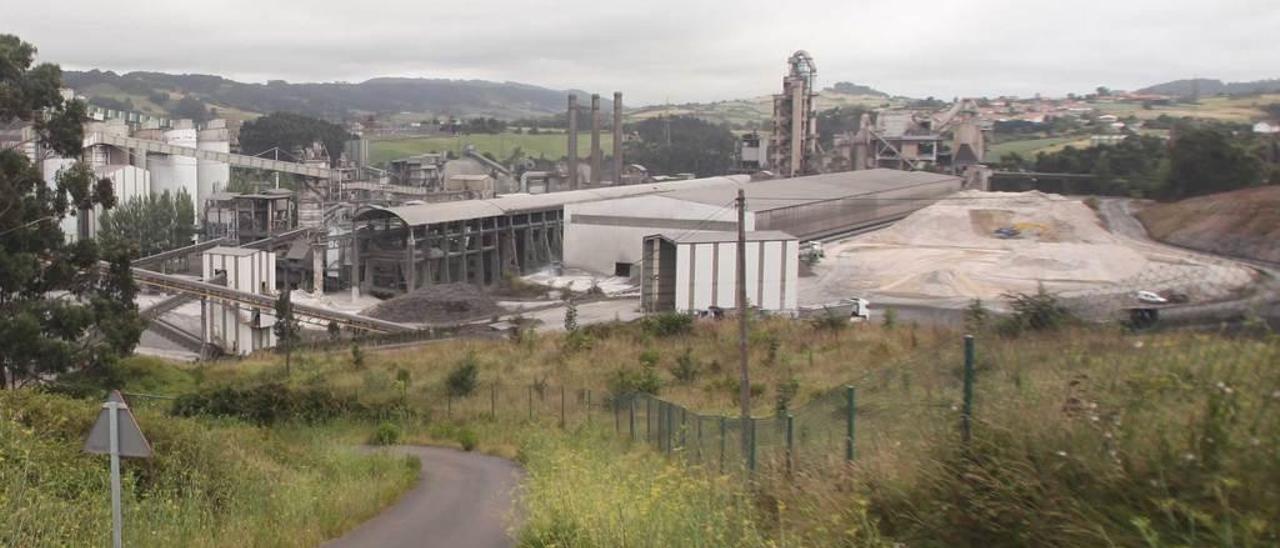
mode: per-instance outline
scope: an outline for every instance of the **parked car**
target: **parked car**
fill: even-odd
[[[1169,300],[1152,291],[1141,290],[1136,292],[1135,296],[1138,301],[1147,304],[1167,304]]]

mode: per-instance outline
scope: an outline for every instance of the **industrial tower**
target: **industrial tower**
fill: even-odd
[[[789,70],[783,80],[783,92],[774,96],[773,127],[769,145],[770,169],[783,178],[818,173],[818,137],[814,83],[816,75],[816,66],[808,53],[800,49],[788,59]]]

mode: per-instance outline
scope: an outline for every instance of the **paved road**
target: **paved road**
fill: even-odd
[[[417,456],[422,462],[422,480],[393,506],[341,538],[323,545],[331,548],[464,547],[488,548],[513,546],[507,525],[513,514],[515,489],[521,474],[519,467],[510,461],[495,457],[445,448],[412,446],[395,446],[391,450]]]

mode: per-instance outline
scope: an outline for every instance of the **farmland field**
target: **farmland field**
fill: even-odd
[[[487,152],[500,159],[509,158],[518,147],[527,157],[544,157],[549,160],[555,160],[566,156],[567,139],[564,134],[542,134],[538,135],[503,133],[450,136],[409,137],[393,137],[375,138],[370,145],[370,163],[380,164],[399,158],[423,153],[451,151],[460,155],[466,145],[474,145],[480,153]],[[579,135],[579,156],[585,158],[589,156],[590,138],[589,132]],[[607,155],[612,149],[612,135],[604,132],[601,136],[601,146]]]
[[[1080,136],[1066,136],[1064,137],[1057,137],[1017,140],[998,143],[990,146],[987,157],[998,160],[1006,155],[1015,153],[1025,158],[1033,158],[1038,151],[1053,152],[1069,144],[1080,146],[1088,146],[1088,139],[1081,140]]]

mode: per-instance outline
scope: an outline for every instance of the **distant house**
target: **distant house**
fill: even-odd
[[[1253,132],[1257,134],[1275,134],[1280,133],[1280,122],[1276,122],[1260,121],[1253,125]]]

